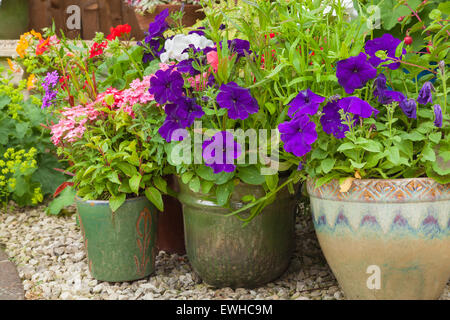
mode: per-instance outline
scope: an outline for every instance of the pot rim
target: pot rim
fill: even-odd
[[[77,195],[76,194],[75,199],[76,201],[83,202],[89,204],[107,204],[109,205],[110,200],[85,200],[83,199]],[[147,199],[146,196],[137,196],[139,197],[135,197],[128,199],[126,199],[125,202],[130,202],[140,200],[143,198]]]
[[[441,184],[431,178],[412,178],[390,179],[354,179],[349,189],[345,192],[340,192],[340,187],[339,180],[335,179],[319,187],[315,187],[315,180],[310,178],[306,182],[308,194],[312,198],[327,200],[344,202],[401,203],[431,202],[438,201],[450,201],[450,183],[445,184]]]
[[[421,180],[423,181],[430,180],[435,183],[440,184],[432,178],[426,177],[420,177],[416,178],[403,178],[387,179],[383,179],[379,178],[375,179],[358,179],[356,178],[352,181],[355,182],[362,182],[366,181],[381,182],[391,181],[396,182],[408,181],[415,180]],[[314,178],[308,178],[307,181],[310,182],[314,181],[316,179]],[[323,185],[326,185],[338,180],[336,179],[334,179],[329,182]],[[446,184],[442,184],[440,185],[448,185]]]

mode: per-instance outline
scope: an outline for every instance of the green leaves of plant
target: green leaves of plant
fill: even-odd
[[[162,195],[156,188],[152,187],[148,187],[145,191],[145,195],[149,201],[155,205],[158,210],[162,212],[164,210],[164,206],[163,202]]]
[[[230,197],[232,192],[234,189],[234,185],[233,181],[229,181],[228,183],[220,185],[216,188],[216,193],[217,203],[221,206],[222,206],[226,205]]]
[[[261,174],[260,169],[253,165],[246,167],[240,167],[237,176],[244,182],[248,184],[255,185],[260,185],[262,184],[266,181],[264,176],[262,175]]]
[[[126,200],[126,194],[124,193],[122,193],[116,196],[112,196],[109,201],[109,205],[112,211],[112,212],[116,212],[124,203]]]
[[[131,191],[137,195],[139,194],[140,185],[142,178],[143,177],[139,174],[135,174],[129,181],[129,183]]]
[[[52,215],[57,215],[60,213],[63,208],[69,206],[73,204],[75,200],[76,192],[75,188],[71,187],[66,187],[57,198],[54,199],[48,206],[46,210],[46,213]]]

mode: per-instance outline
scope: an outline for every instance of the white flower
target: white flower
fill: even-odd
[[[186,49],[191,45],[198,49],[203,49],[207,47],[213,47],[214,45],[213,41],[210,40],[203,36],[194,33],[189,35],[179,34],[175,35],[172,39],[167,39],[164,46],[165,52],[161,54],[160,58],[162,63],[168,63],[172,59],[179,61],[185,60],[189,58],[189,53],[182,53]]]
[[[357,16],[358,18],[358,13],[354,7],[353,0],[340,0],[340,3],[346,14],[346,15],[350,17],[350,20],[355,19]],[[330,12],[332,8],[331,6],[326,6],[324,10],[324,14],[326,14]],[[336,11],[333,9],[332,15],[335,16],[336,16]],[[335,3],[338,3],[339,0],[334,0]]]

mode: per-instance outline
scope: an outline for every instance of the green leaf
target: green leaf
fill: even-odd
[[[193,177],[194,176],[194,172],[190,171],[189,172],[185,172],[181,177],[181,179],[184,184],[188,184]]]
[[[422,161],[429,161],[433,162],[436,161],[436,156],[434,151],[428,143],[423,150],[422,153]]]
[[[140,174],[136,174],[136,175],[132,177],[129,181],[129,186],[133,193],[138,194],[139,194],[140,184],[142,177]]]
[[[216,180],[216,178],[211,167],[205,166],[201,166],[196,169],[196,171],[197,175],[201,177],[203,179],[208,181],[212,181]]]
[[[278,186],[279,178],[277,174],[273,175],[266,175],[265,178],[266,183],[270,191],[274,191]]]
[[[153,178],[153,182],[157,189],[158,188],[161,192],[166,193],[167,193],[167,181],[161,177],[159,176],[157,176]]]
[[[262,175],[261,175],[260,171],[256,166],[252,165],[253,166],[245,167],[240,167],[237,176],[244,182],[248,184],[255,185],[260,185],[264,183],[266,178]]]
[[[129,177],[131,177],[138,173],[136,167],[126,162],[121,162],[114,165],[117,167],[126,175]]]
[[[247,196],[243,196],[241,200],[243,202],[255,202],[256,200],[255,196],[253,195],[245,195]]]
[[[161,193],[155,188],[153,187],[149,187],[145,190],[145,194],[148,200],[155,205],[158,210],[162,212],[164,210],[164,206],[162,197]]]
[[[6,95],[1,95],[0,98],[0,110],[1,110],[10,103],[11,103],[11,99]]]
[[[110,200],[109,201],[109,205],[112,212],[115,212],[125,203],[126,199],[126,194],[124,193],[122,193],[117,196],[111,196]]]
[[[207,194],[209,193],[214,185],[214,183],[209,181],[202,181],[201,184],[202,193]]]
[[[351,162],[352,167],[359,169],[363,168],[366,164],[368,162],[361,163],[357,163],[359,162],[354,161],[351,159],[348,160]]]
[[[61,211],[65,207],[73,205],[74,203],[75,198],[76,194],[76,190],[72,187],[66,187],[61,193],[58,197],[51,201],[46,210],[46,213],[52,215],[58,215]]]
[[[436,133],[431,133],[429,136],[430,141],[435,142],[433,143],[438,144],[440,142],[442,135],[442,133],[440,132],[434,132]]]
[[[117,172],[113,171],[114,172],[110,172],[107,176],[108,180],[112,182],[113,183],[121,185],[121,181],[119,180]]]
[[[193,192],[198,193],[200,191],[201,185],[199,177],[195,176],[189,183],[189,187]]]
[[[227,204],[230,196],[234,188],[234,184],[233,181],[231,181],[227,183],[219,186],[216,189],[216,196],[218,205],[223,206]]]
[[[337,151],[341,152],[342,151],[354,149],[356,147],[353,143],[349,142],[347,142],[342,144],[338,147]]]
[[[337,159],[331,158],[327,158],[329,159],[326,159],[321,162],[321,166],[323,173],[327,174],[328,173],[332,170],[335,164],[336,160]]]
[[[371,152],[377,152],[377,153],[382,151],[382,147],[381,143],[378,142],[373,140],[368,140],[368,141],[364,143],[361,145],[364,150]]]

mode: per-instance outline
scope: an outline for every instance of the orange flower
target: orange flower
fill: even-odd
[[[27,90],[29,91],[35,88],[35,83],[36,79],[34,74],[32,74],[28,77],[27,84]]]
[[[14,72],[20,72],[20,69],[19,68],[15,68],[17,67],[15,63],[10,59],[8,57],[7,62],[8,64],[10,69]]]
[[[42,35],[40,33],[36,32],[33,30],[30,31],[31,35],[32,35],[40,40],[43,40]]]
[[[29,43],[27,37],[28,34],[25,34],[21,35],[20,39],[16,48],[16,52],[18,53],[21,58],[24,58],[26,51],[26,50],[29,46]]]

